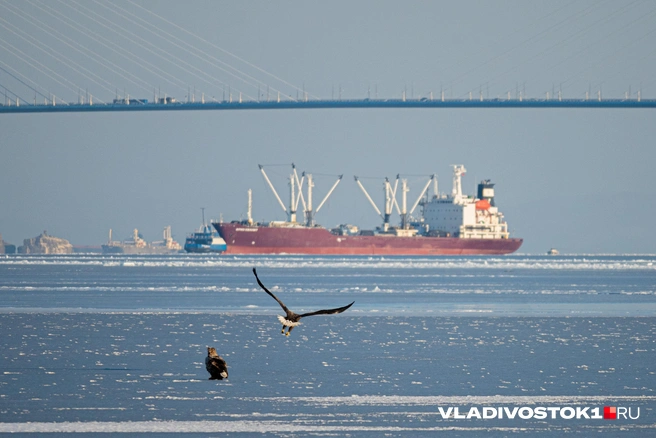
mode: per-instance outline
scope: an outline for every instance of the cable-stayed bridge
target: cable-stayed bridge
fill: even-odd
[[[164,103],[155,103],[141,100],[130,102],[75,104],[17,104],[0,106],[0,114],[19,113],[57,113],[80,112],[114,112],[137,111],[231,110],[320,109],[414,108],[434,109],[479,108],[641,108],[656,108],[656,100],[623,100],[618,99],[598,100],[573,99],[557,100],[539,100],[535,99],[511,100],[492,99],[474,100],[432,100],[423,98],[421,99],[373,99],[347,100],[269,101],[174,102]]]
[[[582,4],[555,5],[544,8],[520,29],[499,34],[481,43],[480,52],[468,54],[475,62],[454,57],[437,74],[446,85],[436,99],[431,92],[416,93],[404,91],[391,98],[380,98],[378,91],[359,94],[368,98],[342,98],[342,86],[329,100],[307,92],[305,85],[298,86],[225,49],[193,27],[178,25],[170,15],[153,5],[151,10],[131,0],[97,1],[59,0],[55,2],[28,0],[18,3],[0,0],[0,99],[0,114],[86,112],[313,109],[338,109],[577,108],[622,108],[643,109],[656,107],[656,99],[644,98],[643,88],[652,91],[656,82],[650,75],[635,76],[640,86],[623,93],[625,98],[602,98],[601,89],[634,71],[647,72],[650,64],[642,64],[651,57],[623,59],[623,51],[647,44],[655,30],[656,7],[635,2],[606,6]],[[530,98],[516,80],[518,70],[524,78],[550,71],[546,77],[558,77],[558,82],[542,88],[538,98]],[[585,84],[581,79],[590,76],[598,78]],[[424,82],[416,88],[431,89],[431,85]],[[436,63],[424,71],[432,76]],[[209,5],[212,14],[223,10]],[[151,100],[128,96],[153,96]],[[507,82],[517,83],[510,91]],[[571,92],[580,98],[564,97]],[[467,83],[483,84],[470,88]],[[601,24],[605,32],[597,33]],[[394,82],[387,77],[386,86]]]

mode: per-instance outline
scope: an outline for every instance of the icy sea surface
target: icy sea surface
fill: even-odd
[[[67,256],[0,256],[0,433],[27,437],[36,434],[138,436],[423,436],[446,432],[450,436],[656,436],[656,256],[626,256],[382,257],[111,256],[78,254]],[[297,313],[355,303],[345,314],[306,317],[288,338],[280,333],[280,306],[257,286],[252,271],[254,266],[266,286]],[[204,365],[207,346],[213,346],[228,363],[229,379],[211,382]],[[630,408],[630,418],[564,418],[574,411],[602,412],[605,407]],[[524,417],[462,418],[473,408],[523,409]],[[540,407],[557,408],[568,414],[538,418],[526,414]],[[449,408],[459,408],[459,415],[443,415]]]

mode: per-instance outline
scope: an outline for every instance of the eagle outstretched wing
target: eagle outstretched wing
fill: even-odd
[[[271,292],[263,285],[258,276],[256,270],[256,268],[253,268],[253,272],[256,278],[257,282],[262,289],[273,298],[276,300],[283,310],[287,313],[289,313],[289,309],[285,306],[281,300],[280,300]]]
[[[335,314],[344,312],[346,310],[351,307],[354,303],[354,301],[348,305],[339,308],[329,309],[320,310],[299,315],[300,317],[304,317],[317,315],[328,314]]]

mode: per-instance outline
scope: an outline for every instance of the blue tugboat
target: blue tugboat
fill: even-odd
[[[196,231],[188,236],[185,241],[184,250],[189,253],[223,253],[227,248],[226,242],[220,236],[217,231],[205,222],[204,217],[204,208],[202,208],[203,216],[203,221],[201,227]]]

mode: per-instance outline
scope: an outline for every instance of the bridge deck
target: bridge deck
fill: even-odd
[[[298,101],[257,101],[231,102],[225,101],[199,102],[153,103],[125,104],[121,103],[65,104],[58,103],[54,105],[38,104],[0,105],[0,114],[15,113],[89,112],[126,111],[170,111],[193,110],[262,110],[285,109],[353,109],[376,108],[656,108],[656,99],[629,100],[617,99],[595,100],[574,99],[552,100],[527,99],[521,100],[492,99],[474,100],[461,100],[397,99],[365,99],[361,100],[320,100]]]

